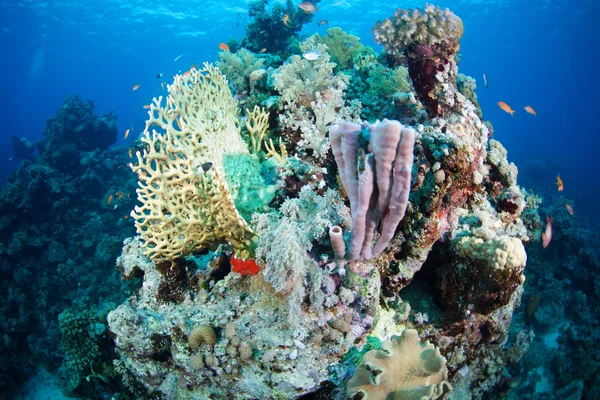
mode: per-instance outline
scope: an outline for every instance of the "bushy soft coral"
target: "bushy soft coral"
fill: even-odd
[[[264,60],[256,57],[256,55],[246,49],[243,48],[234,53],[230,51],[225,51],[219,52],[219,61],[216,62],[216,66],[223,72],[234,92],[238,94],[250,92],[250,77],[253,72],[263,67]]]
[[[360,38],[354,35],[347,33],[338,27],[333,27],[328,29],[327,34],[321,37],[318,33],[313,36],[316,43],[323,43],[327,45],[327,51],[330,56],[332,61],[336,63],[338,70],[344,70],[352,67],[356,59],[368,56],[374,56],[376,52],[369,46],[365,46],[360,42]]]
[[[358,103],[346,105],[344,94],[348,78],[345,74],[334,74],[335,63],[331,62],[327,50],[327,46],[321,43],[317,44],[313,36],[299,46],[303,52],[315,50],[323,54],[316,60],[311,60],[295,55],[274,74],[274,81],[275,87],[281,94],[281,99],[284,104],[285,112],[280,115],[280,120],[284,128],[300,133],[300,139],[296,144],[298,150],[303,151],[311,149],[315,157],[324,159],[329,149],[329,144],[326,136],[329,125],[342,119],[351,120],[357,120],[360,108]]]

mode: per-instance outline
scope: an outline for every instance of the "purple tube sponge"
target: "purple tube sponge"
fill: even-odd
[[[411,128],[405,127],[397,121],[384,120],[373,125],[344,123],[332,126],[330,130],[330,139],[334,156],[339,169],[340,177],[350,200],[353,223],[351,246],[345,260],[367,260],[377,256],[383,252],[393,237],[397,226],[404,216],[411,186],[411,176],[415,138],[415,131]],[[376,229],[381,223],[381,234],[374,248],[373,243]]]

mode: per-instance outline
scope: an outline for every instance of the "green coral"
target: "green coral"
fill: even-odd
[[[226,77],[232,89],[236,93],[249,93],[251,88],[250,85],[250,75],[255,71],[263,68],[264,60],[256,57],[256,55],[246,49],[243,48],[234,53],[229,51],[221,51],[219,54],[219,61],[216,62],[216,65]]]
[[[226,174],[225,178],[226,180],[237,210],[246,221],[250,223],[253,213],[260,212],[266,212],[270,209],[268,206],[275,194],[275,185],[267,185],[264,178],[260,175],[261,167],[257,156],[253,154],[230,154],[223,157],[223,166]]]
[[[321,37],[318,33],[312,36],[316,43],[324,43],[327,47],[327,51],[330,56],[332,61],[336,63],[339,70],[347,69],[352,67],[355,61],[364,57],[373,56],[376,54],[370,46],[365,46],[360,42],[360,38],[354,35],[347,33],[338,27],[328,28],[327,35]]]

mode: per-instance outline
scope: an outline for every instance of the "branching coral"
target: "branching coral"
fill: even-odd
[[[225,159],[231,160],[241,156],[244,161],[249,155],[245,144],[240,136],[236,105],[231,95],[225,78],[220,71],[206,63],[203,70],[192,70],[188,76],[176,76],[173,84],[169,86],[169,95],[164,106],[160,97],[152,103],[142,140],[147,146],[143,151],[136,153],[137,165],[129,164],[139,178],[138,199],[141,203],[131,214],[135,221],[137,230],[144,240],[147,255],[157,259],[170,260],[189,253],[197,247],[206,247],[228,241],[236,249],[246,248],[251,230],[237,210],[225,179]],[[157,126],[163,133],[149,130]]]
[[[246,125],[251,141],[250,151],[254,154],[258,154],[261,149],[261,144],[269,125],[269,113],[256,105],[252,111],[246,109],[247,118]]]

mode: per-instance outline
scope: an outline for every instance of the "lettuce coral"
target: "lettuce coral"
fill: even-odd
[[[417,330],[405,329],[400,336],[393,336],[391,341],[382,342],[382,350],[371,350],[365,354],[356,373],[348,383],[347,391],[350,398],[354,400],[376,400],[395,399],[416,400],[439,399],[452,390],[452,386],[448,382],[448,371],[446,365],[446,360],[440,353],[439,349],[428,342],[420,343]]]

